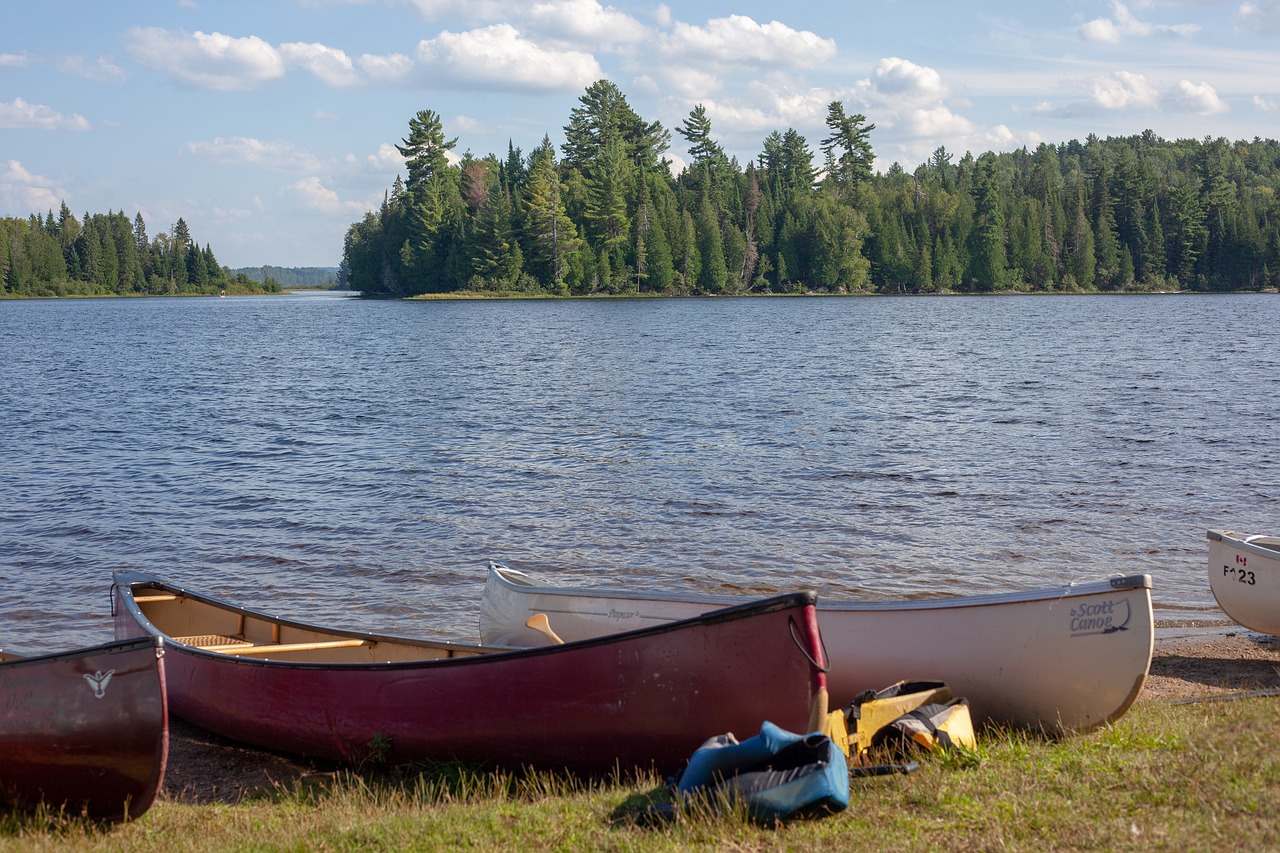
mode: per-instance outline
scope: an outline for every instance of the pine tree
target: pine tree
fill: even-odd
[[[527,260],[534,272],[557,293],[565,292],[567,275],[580,246],[576,227],[567,215],[562,197],[562,188],[549,140],[544,137],[544,145],[532,155],[523,203]]]
[[[876,128],[875,124],[868,124],[863,114],[847,115],[841,102],[833,101],[828,106],[826,125],[832,134],[821,141],[821,147],[826,156],[827,179],[834,186],[837,196],[845,195],[861,183],[870,180],[873,175],[874,154],[869,140],[870,132]]]

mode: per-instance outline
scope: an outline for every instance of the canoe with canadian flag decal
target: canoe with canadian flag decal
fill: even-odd
[[[1209,580],[1212,591],[1219,605],[1229,618],[1247,628],[1266,634],[1280,636],[1280,537],[1261,534],[1252,535],[1220,530],[1210,530],[1207,534],[1209,542]]]

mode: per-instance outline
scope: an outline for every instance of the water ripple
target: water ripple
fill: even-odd
[[[139,569],[286,615],[408,634],[473,635],[485,560],[498,559],[574,583],[671,584],[754,593],[805,585],[826,594],[877,598],[989,592],[1138,572],[1153,574],[1157,606],[1194,614],[1213,611],[1204,575],[1206,527],[1275,531],[1280,517],[1280,417],[1271,403],[1280,396],[1280,298],[1253,296],[370,303],[325,297],[0,302],[0,601],[12,627],[0,643],[19,648],[40,634],[86,644],[111,633],[105,591],[112,569]]]

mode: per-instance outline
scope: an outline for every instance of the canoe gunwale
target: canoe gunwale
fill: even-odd
[[[1209,530],[1206,535],[1209,540],[1220,542],[1228,546],[1262,557],[1274,560],[1280,560],[1280,537],[1274,537],[1266,535],[1248,535],[1222,530]],[[1266,540],[1268,545],[1258,544],[1257,540]]]
[[[117,571],[113,577],[113,617],[117,606],[122,607],[146,635],[186,654],[244,666],[299,669],[386,670],[475,665],[501,658],[534,657],[561,653],[564,649],[605,646],[694,627],[713,625],[754,615],[816,605],[817,597],[813,591],[798,591],[723,607],[693,618],[646,627],[631,631],[542,647],[523,647],[412,638],[346,629],[324,627],[280,617],[230,603],[210,595],[192,592],[144,574],[130,571]],[[167,634],[148,618],[134,599],[134,589],[144,589],[176,595],[201,604],[292,628],[376,643],[380,642],[441,650],[454,649],[470,653],[462,656],[436,659],[361,662],[289,661],[228,654],[185,643]]]
[[[1114,577],[1106,580],[1075,583],[1040,589],[975,595],[915,599],[863,600],[822,599],[817,602],[818,611],[881,610],[929,610],[974,607],[1053,600],[1133,589],[1152,589],[1153,585],[1149,573]],[[625,590],[615,587],[576,587],[572,588],[572,595],[587,598],[621,598],[660,602],[678,600],[682,602],[725,605],[742,602],[744,594],[720,594],[689,591],[667,592],[644,590]],[[565,594],[565,588],[531,582],[512,581],[509,572],[528,578],[524,573],[497,562],[489,562],[490,577],[500,585],[522,594]]]
[[[129,652],[142,647],[151,646],[156,648],[158,656],[162,656],[166,640],[157,636],[145,636],[111,641],[92,646],[35,655],[27,655],[11,652],[5,654],[14,656],[0,659],[0,669],[16,669],[28,666],[36,666],[65,659],[69,660],[91,654],[117,654]]]

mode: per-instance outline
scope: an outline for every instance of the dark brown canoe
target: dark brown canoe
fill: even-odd
[[[43,802],[49,808],[98,820],[119,821],[138,817],[148,810],[161,786],[168,754],[168,725],[163,643],[149,636],[55,654],[27,657],[0,655],[0,807],[30,809]]]
[[[322,758],[357,761],[373,752],[394,763],[434,759],[598,773],[641,766],[673,772],[708,738],[729,730],[745,737],[767,720],[789,730],[806,731],[815,697],[825,697],[825,675],[812,593],[795,593],[718,611],[684,621],[608,637],[525,651],[322,628],[262,614],[132,573],[116,573],[116,635],[164,637],[169,696],[174,713],[212,732],[266,748]]]

